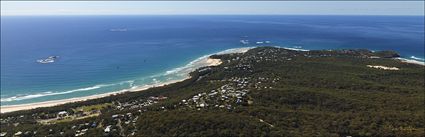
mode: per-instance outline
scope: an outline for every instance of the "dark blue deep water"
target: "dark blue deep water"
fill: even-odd
[[[276,46],[289,47],[300,46],[304,49],[323,49],[364,48],[374,50],[395,50],[405,57],[423,61],[424,55],[424,16],[1,16],[1,105],[21,104],[85,96],[127,89],[132,87],[178,79],[182,78],[177,69],[202,56],[231,48],[236,48],[248,46]],[[60,56],[55,63],[45,64],[36,63],[37,59],[45,58],[52,55]],[[244,45],[239,42],[242,38],[251,41],[251,45]],[[256,41],[270,41],[270,44],[255,44]]]

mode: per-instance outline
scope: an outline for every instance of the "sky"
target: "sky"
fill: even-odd
[[[127,1],[123,2],[113,1],[50,1],[1,1],[1,16],[24,15],[419,15],[424,16],[424,1],[335,1]]]

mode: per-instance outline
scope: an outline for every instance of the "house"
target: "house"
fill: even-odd
[[[117,114],[113,115],[112,116],[113,119],[118,118],[119,115]]]
[[[64,111],[60,111],[59,113],[58,111],[58,117],[63,117],[68,116],[68,112]]]
[[[110,127],[111,129],[111,125],[108,125],[104,130],[105,133],[109,133],[111,131]]]
[[[94,127],[98,126],[97,125],[96,122],[93,122],[91,126]]]
[[[169,97],[161,96],[163,95],[156,97],[152,96],[148,98],[155,101],[157,101],[164,100],[168,98]]]
[[[85,128],[87,129],[83,129],[80,131],[85,132],[89,129]]]
[[[23,133],[20,131],[19,131],[15,133],[14,136],[19,136]]]

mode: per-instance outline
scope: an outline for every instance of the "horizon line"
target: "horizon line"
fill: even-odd
[[[27,14],[4,15],[0,15],[1,16],[425,16],[425,14],[422,15],[418,14],[417,15],[411,14],[35,14],[31,15]]]

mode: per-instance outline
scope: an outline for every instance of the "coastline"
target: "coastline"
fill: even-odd
[[[41,107],[49,107],[63,104],[76,102],[83,101],[100,98],[105,97],[112,95],[120,94],[128,92],[133,92],[142,91],[150,88],[162,86],[178,82],[185,80],[190,77],[187,77],[187,78],[179,80],[170,81],[163,83],[143,86],[139,88],[135,88],[128,90],[123,90],[112,92],[89,96],[72,98],[60,100],[56,100],[40,102],[35,103],[23,104],[15,105],[1,106],[0,113],[4,113],[16,111],[23,110],[33,109]]]
[[[404,63],[414,64],[418,65],[425,66],[425,62],[423,62],[411,59],[401,58],[395,58],[395,59],[400,61]]]
[[[129,92],[137,92],[146,90],[150,88],[158,87],[167,85],[179,82],[186,80],[190,78],[189,73],[199,68],[207,66],[218,66],[223,62],[219,59],[208,58],[212,55],[228,54],[237,53],[244,53],[251,49],[256,47],[244,47],[242,48],[234,48],[225,50],[215,53],[206,55],[194,60],[185,66],[176,68],[172,70],[166,72],[166,74],[175,73],[181,73],[185,75],[185,77],[181,79],[146,85],[140,87],[136,86],[129,89],[125,89],[117,91],[100,94],[87,96],[56,100],[46,101],[33,103],[13,105],[0,106],[0,113],[4,113],[22,110],[26,110],[38,108],[43,107],[50,107],[70,103],[83,101],[100,98],[118,94],[123,94]],[[404,63],[415,64],[425,66],[424,62],[413,60],[402,58],[393,58],[396,60],[400,61]],[[291,50],[304,51],[310,51],[303,49],[298,49],[283,47],[277,47],[279,48],[283,48]]]
[[[163,86],[183,81],[190,78],[189,73],[201,67],[210,66],[218,66],[223,62],[219,59],[214,59],[208,57],[212,56],[210,55],[219,54],[243,53],[255,47],[245,47],[243,48],[237,48],[229,49],[215,53],[206,55],[199,58],[191,62],[183,68],[177,68],[178,71],[185,73],[186,77],[182,79],[163,82],[149,85],[145,85],[140,87],[134,87],[130,89],[126,89],[117,91],[94,95],[66,99],[46,101],[41,102],[24,104],[14,105],[0,106],[0,113],[4,113],[16,111],[33,109],[43,107],[50,107],[70,103],[83,101],[100,98],[118,94],[122,94],[128,92],[141,92],[145,90],[150,88]],[[173,73],[177,71],[171,71],[166,73]]]

